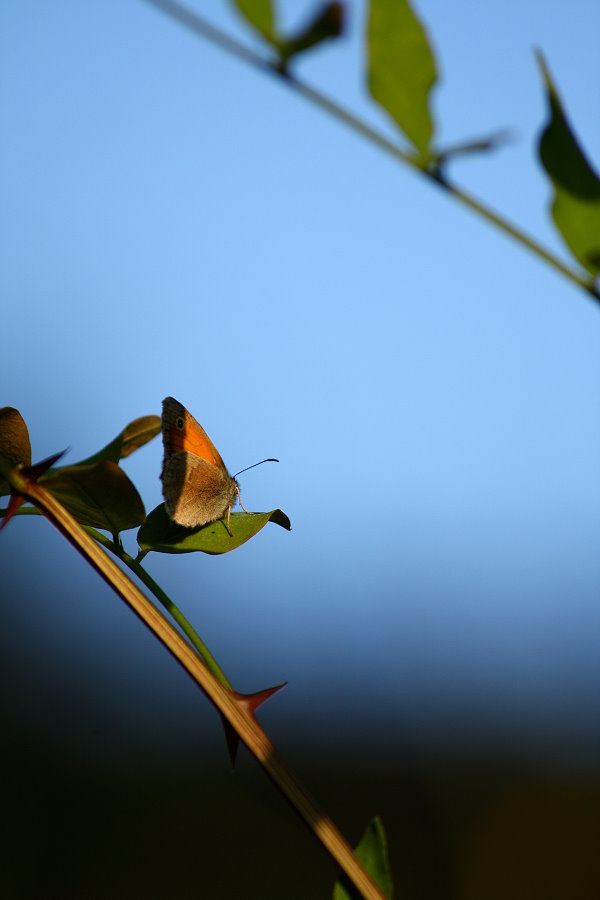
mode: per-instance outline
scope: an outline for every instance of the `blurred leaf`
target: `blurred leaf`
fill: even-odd
[[[237,9],[240,15],[252,26],[270,43],[275,45],[278,43],[275,31],[275,16],[272,3],[268,0],[233,0],[234,5]]]
[[[19,411],[12,407],[2,407],[0,411],[0,456],[13,466],[22,465],[31,466],[31,446],[27,426]],[[0,478],[0,496],[10,494],[10,486],[5,479]]]
[[[40,483],[59,500],[81,525],[86,525],[106,530],[113,534],[138,526],[145,521],[145,510],[141,499],[135,487],[125,473],[115,462],[105,460],[97,463],[62,468],[52,472],[40,479]]]
[[[389,861],[386,836],[381,819],[377,816],[371,820],[355,850],[355,854],[381,890],[386,898],[393,898],[393,885]],[[348,900],[359,896],[354,888],[343,878],[334,887],[333,900]]]
[[[284,40],[281,44],[280,49],[284,68],[288,60],[293,56],[309,49],[326,40],[339,37],[343,30],[343,5],[338,2],[332,2],[323,6],[310,21],[293,36]]]
[[[232,536],[228,535],[225,518],[196,529],[188,529],[174,523],[166,512],[164,504],[160,504],[148,516],[146,521],[139,531],[137,538],[141,550],[168,553],[184,553],[198,551],[213,554],[221,554],[237,548],[252,537],[270,521],[290,530],[291,526],[288,518],[280,509],[262,513],[248,513],[236,512],[231,514],[230,525]]]
[[[437,77],[435,61],[425,30],[406,0],[371,0],[368,27],[368,84],[371,95],[391,116],[425,161],[430,158],[430,148],[434,127],[429,107],[429,95]]]
[[[102,461],[111,461],[117,463],[154,438],[161,431],[161,419],[156,414],[137,418],[127,425],[120,434],[101,450],[75,465],[86,465]]]
[[[492,151],[503,144],[507,143],[510,139],[510,133],[505,130],[488,136],[451,146],[439,151],[435,155],[436,161],[441,165],[454,158],[459,156]]]
[[[552,206],[552,214],[555,224],[572,253],[580,263],[591,275],[596,276],[600,273],[600,180],[592,168],[573,133],[542,54],[538,52],[537,57],[546,87],[550,114],[550,119],[540,137],[539,148],[540,159],[554,186],[555,194]]]

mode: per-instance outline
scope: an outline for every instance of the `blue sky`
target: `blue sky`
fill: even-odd
[[[204,425],[232,472],[268,455],[282,460],[240,476],[247,509],[283,508],[293,521],[291,535],[270,525],[253,541],[224,558],[149,556],[146,567],[186,612],[240,690],[288,680],[291,686],[264,714],[272,730],[305,714],[326,742],[337,712],[354,738],[352,713],[417,745],[450,732],[515,729],[573,752],[598,747],[597,706],[600,560],[599,386],[600,311],[586,296],[503,236],[288,90],[183,30],[144,2],[39,4],[23,1],[2,6],[0,285],[3,301],[2,404],[19,407],[29,426],[35,460],[68,446],[73,462],[97,450],[135,416],[159,412],[163,396],[174,395]],[[547,112],[532,48],[542,48],[578,134],[598,168],[600,137],[597,103],[599,10],[597,3],[432,3],[415,5],[429,30],[442,78],[433,102],[441,144],[509,127],[515,140],[494,154],[453,164],[454,178],[567,258],[548,215],[549,190],[534,147]],[[110,747],[115,723],[147,735],[165,720],[170,736],[189,733],[190,703],[180,671],[48,525],[23,518],[1,534],[0,557],[14,601],[5,614],[15,650],[9,669],[27,699],[43,684],[53,699],[94,697],[100,729]],[[364,92],[363,6],[352,3],[347,38],[305,56],[296,72],[391,136],[394,128]],[[160,500],[161,445],[157,440],[124,463],[150,511]],[[224,29],[259,47],[226,3],[195,5]],[[297,22],[299,4],[281,3],[283,22]],[[23,675],[28,652],[36,664]]]

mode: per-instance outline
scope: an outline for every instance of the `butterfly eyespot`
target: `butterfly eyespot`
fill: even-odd
[[[176,421],[176,425],[178,429],[183,430],[184,426],[184,422],[183,418],[179,417]]]

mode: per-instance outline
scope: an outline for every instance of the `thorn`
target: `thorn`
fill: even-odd
[[[231,764],[232,770],[235,769],[235,764],[240,740],[238,734],[226,718],[221,716],[224,729],[228,752]]]
[[[246,694],[231,690],[231,693],[239,705],[241,705],[245,710],[253,719],[255,710],[263,703],[273,695],[287,685],[287,681],[279,685],[265,689],[261,691],[250,694]],[[222,716],[222,719],[228,751],[232,767],[234,770],[240,740],[239,736],[233,727],[226,718]]]
[[[8,505],[4,512],[4,516],[2,521],[0,524],[0,531],[4,528],[20,507],[25,502],[25,498],[21,495],[16,493],[11,493]]]
[[[66,451],[61,451],[32,466],[26,466],[20,467],[20,472],[30,480],[35,482],[59,459],[63,456]],[[11,491],[9,503],[4,513],[4,517],[0,526],[1,531],[14,515],[27,498],[14,491]]]
[[[59,460],[67,451],[65,450],[48,457],[40,462],[28,467],[23,467],[22,472],[33,481],[35,482]]]
[[[254,718],[254,714],[257,708],[277,692],[286,686],[287,682],[254,693],[248,694],[240,693],[236,691],[231,691],[235,698],[246,711]]]

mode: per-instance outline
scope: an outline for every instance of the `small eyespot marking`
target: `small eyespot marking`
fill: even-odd
[[[183,418],[179,417],[176,421],[176,425],[178,429],[183,430],[184,426],[184,422]]]

